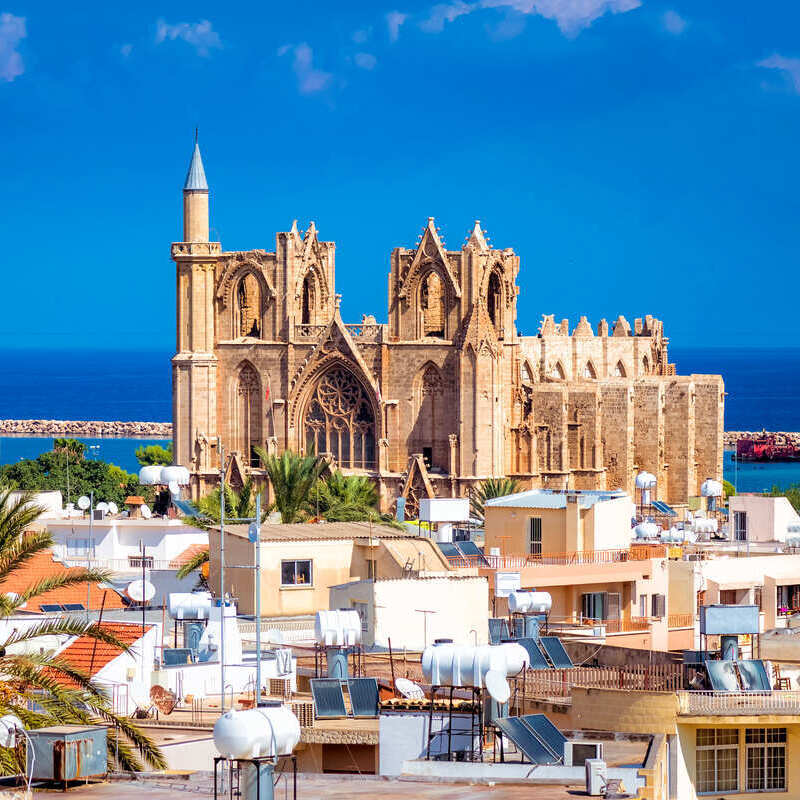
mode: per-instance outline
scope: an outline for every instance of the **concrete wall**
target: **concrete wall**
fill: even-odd
[[[729,500],[729,506],[731,514],[731,526],[733,526],[733,511],[746,512],[747,518],[747,533],[749,541],[785,541],[787,537],[787,528],[789,524],[800,525],[800,518],[786,497],[766,497],[746,494],[733,496]]]
[[[635,692],[607,689],[592,689],[572,687],[572,727],[579,729],[616,731],[626,733],[666,734],[675,732],[675,723],[678,707],[677,693],[673,692]]]

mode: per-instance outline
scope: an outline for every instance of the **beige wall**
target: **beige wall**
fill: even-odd
[[[606,549],[623,549],[629,547],[631,541],[630,524],[634,511],[633,504],[628,497],[596,502],[591,508],[580,508],[580,503],[567,503],[565,508],[557,509],[498,506],[487,505],[485,509],[485,542],[487,548],[498,547],[502,554],[523,554],[529,552],[528,520],[537,516],[542,519],[542,552],[553,553]]]
[[[389,638],[394,649],[420,650],[438,638],[451,638],[457,643],[469,644],[473,643],[484,644],[488,643],[488,584],[485,578],[440,577],[432,578],[362,581],[332,587],[330,591],[330,608],[349,608],[356,602],[367,604],[368,626],[364,641],[366,645],[388,646]]]
[[[765,497],[753,495],[737,495],[729,499],[729,506],[731,514],[731,526],[734,511],[744,511],[747,516],[747,533],[749,541],[785,541],[787,537],[787,525],[792,524],[800,525],[800,518],[786,497]]]

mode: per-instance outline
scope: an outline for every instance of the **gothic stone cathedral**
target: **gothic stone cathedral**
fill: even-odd
[[[397,497],[403,495],[412,514],[420,497],[464,495],[476,482],[491,476],[514,476],[525,486],[570,489],[623,488],[633,495],[635,474],[642,469],[657,475],[657,497],[673,504],[685,503],[706,477],[721,478],[724,396],[723,380],[717,375],[677,376],[668,356],[662,322],[649,316],[631,325],[621,316],[610,326],[603,319],[595,332],[584,317],[573,330],[545,315],[536,336],[520,336],[515,328],[519,259],[512,250],[491,247],[477,222],[461,250],[447,250],[430,218],[416,247],[393,249],[388,285],[388,325],[365,315],[360,324],[344,324],[335,287],[335,244],[321,241],[314,225],[277,234],[274,251],[223,252],[220,243],[209,241],[208,185],[196,145],[183,193],[185,240],[171,245],[177,268],[177,354],[172,358],[175,462],[190,466],[195,497],[218,482],[218,439],[233,458],[231,480],[264,479],[254,448],[329,454],[340,470],[368,474],[379,483],[382,508],[391,510]]]

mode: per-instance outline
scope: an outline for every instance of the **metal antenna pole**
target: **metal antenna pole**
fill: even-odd
[[[91,555],[94,544],[93,535],[93,518],[94,514],[93,503],[93,489],[90,493],[90,504],[89,511],[90,515],[89,520],[89,547],[87,550],[88,558],[87,565],[87,569],[91,571]],[[90,592],[91,584],[89,580],[87,580],[87,592],[86,615],[87,622],[89,620],[90,608]]]
[[[255,599],[256,633],[256,688],[255,707],[258,708],[261,690],[261,659],[262,655],[261,646],[261,561],[260,538],[261,497],[260,490],[256,497],[255,522]]]
[[[218,436],[218,448],[220,455],[220,651],[221,701],[221,710],[224,714],[225,707],[225,616],[226,606],[224,577],[225,563],[225,538],[224,534],[225,512],[225,467],[224,448]]]

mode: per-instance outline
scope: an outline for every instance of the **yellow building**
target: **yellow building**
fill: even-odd
[[[385,526],[366,523],[325,523],[321,524],[263,525],[261,529],[261,614],[266,617],[308,615],[329,607],[329,589],[334,586],[358,579],[410,577],[430,573],[447,573],[453,569],[433,541],[424,537],[411,536]],[[247,525],[226,525],[225,530],[225,591],[238,599],[240,614],[255,614],[255,584],[254,580],[255,546],[249,541]],[[210,553],[209,584],[218,588],[220,579],[219,528],[210,533]]]

